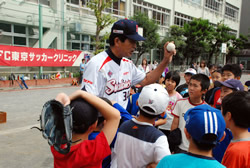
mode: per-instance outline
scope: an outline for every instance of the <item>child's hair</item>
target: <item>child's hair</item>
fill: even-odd
[[[206,75],[202,74],[195,74],[197,75],[193,75],[190,80],[191,82],[192,78],[194,80],[200,81],[202,89],[203,90],[204,90],[208,89],[210,85],[210,81],[208,77]]]
[[[158,118],[160,115],[152,115],[145,112],[141,109],[139,107],[140,113],[140,115],[142,115],[147,118],[150,119]],[[148,107],[144,107],[146,110],[151,111],[153,112],[154,110],[152,108]]]
[[[242,71],[239,65],[235,64],[227,64],[225,65],[224,65],[222,69],[222,73],[225,71],[229,71],[233,73],[235,77],[241,77],[242,73]]]
[[[177,87],[179,85],[180,81],[180,76],[178,72],[179,71],[171,71],[167,73],[165,77],[165,81],[166,79],[170,79],[176,82],[176,86],[174,87]]]
[[[194,139],[192,139],[194,143],[199,150],[206,151],[212,150],[216,145],[216,144],[207,143],[199,142]],[[204,135],[203,135],[202,139],[206,141],[216,141],[217,137],[215,134],[206,134]]]
[[[216,72],[222,74],[222,73],[221,69],[216,69],[218,70],[214,70],[211,75]]]
[[[245,91],[236,91],[232,93],[231,93],[225,97],[222,101],[222,107],[223,115],[225,116],[227,112],[230,112],[233,120],[236,126],[243,128],[249,128],[250,126],[250,93]]]
[[[72,109],[73,125],[73,132],[75,133],[79,133],[81,134],[86,132],[90,126],[96,122],[98,117],[98,113],[97,109],[83,99],[82,98],[78,98],[76,99],[71,101],[70,105]]]
[[[213,64],[211,64],[208,66],[209,70],[215,67],[215,65]]]

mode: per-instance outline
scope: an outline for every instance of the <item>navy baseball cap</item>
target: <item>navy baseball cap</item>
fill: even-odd
[[[139,35],[138,32],[138,25],[135,21],[126,19],[121,19],[123,20],[120,20],[114,23],[113,28],[112,26],[111,33],[114,34],[122,34],[126,36],[126,37],[135,41],[144,41],[145,39],[145,38]]]
[[[244,87],[241,82],[241,81],[234,79],[231,79],[227,80],[223,82],[219,81],[215,81],[214,84],[215,86],[219,87],[223,86],[233,89],[237,91],[244,91]]]
[[[192,138],[200,143],[213,144],[217,144],[221,139],[223,137],[226,124],[220,110],[214,108],[206,104],[203,104],[190,109],[185,113],[184,118],[186,122],[186,128],[187,130],[190,134]],[[206,134],[215,134],[217,137],[215,141],[211,140],[204,140],[203,137]]]

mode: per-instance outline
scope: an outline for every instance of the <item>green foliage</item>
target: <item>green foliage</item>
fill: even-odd
[[[176,60],[179,63],[183,64],[184,58],[184,52],[186,45],[184,34],[185,33],[184,28],[180,27],[176,25],[172,25],[170,28],[169,34],[167,34],[158,46],[158,47],[162,53],[164,52],[162,46],[168,41],[174,41],[176,48],[177,53],[176,54],[173,58],[173,65],[175,65]]]
[[[100,40],[101,42],[101,40],[99,36],[101,31],[106,27],[112,24],[116,21],[111,15],[112,14],[104,14],[103,11],[104,9],[108,8],[112,7],[111,6],[116,0],[92,0],[88,3],[88,7],[93,10],[97,20],[96,25],[96,49],[95,53],[99,53],[98,52],[103,50],[101,49],[100,51],[101,45]]]
[[[208,51],[209,55],[208,60],[208,64],[212,63],[211,62],[211,59],[214,55],[215,57],[215,64],[217,64],[217,60],[218,56],[221,51],[222,42],[223,43],[227,43],[231,38],[231,36],[229,34],[230,28],[221,21],[222,22],[217,23],[217,25],[212,32],[212,35],[211,40],[210,38],[208,42],[209,46]]]
[[[138,26],[143,28],[143,37],[147,38],[146,39],[142,44],[141,46],[137,45],[138,56],[136,61],[136,65],[137,63],[140,58],[142,54],[146,53],[150,53],[150,50],[156,48],[159,43],[160,39],[160,38],[159,34],[157,32],[159,27],[158,26],[153,20],[149,19],[147,15],[142,13],[136,13],[131,19],[136,21],[138,24]]]
[[[240,37],[238,38],[234,37],[236,36],[231,36],[231,42],[228,48],[228,52],[229,51],[226,58],[227,58],[227,63],[231,61],[232,57],[238,55],[240,53],[240,49],[243,49],[246,42],[248,41],[247,36],[245,36],[241,34],[240,33]]]
[[[212,35],[213,31],[214,31],[213,26],[210,25],[208,20],[206,20],[199,18],[200,19],[195,19],[188,24],[184,24],[184,28],[185,32],[184,34],[186,38],[186,47],[184,53],[185,51],[185,56],[187,59],[187,64],[189,64],[189,58],[191,58],[190,62],[192,62],[196,59],[202,55],[200,54],[207,52],[209,49],[208,41],[212,39]]]

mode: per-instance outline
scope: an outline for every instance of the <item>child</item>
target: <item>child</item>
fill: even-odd
[[[224,117],[226,123],[226,127],[230,129],[232,131],[233,135],[233,139],[229,145],[225,153],[222,162],[223,166],[224,165],[228,168],[237,168],[235,167],[244,168],[250,167],[250,132],[249,134],[248,129],[250,126],[250,93],[248,92],[242,91],[238,91],[230,94],[225,97],[222,101],[222,113]]]
[[[177,100],[177,101],[173,110],[172,113],[174,117],[171,128],[171,131],[176,129],[177,128],[181,129],[182,140],[181,144],[176,148],[175,153],[180,153],[185,152],[188,150],[189,142],[185,136],[184,131],[185,124],[184,115],[186,111],[193,107],[203,104],[205,104],[205,100],[204,102],[203,97],[204,96],[209,86],[210,82],[209,78],[206,75],[202,74],[197,74],[193,76],[192,75],[190,82],[188,86],[189,93],[189,97],[187,98]]]
[[[210,104],[208,105],[213,105],[213,100],[212,95],[219,89],[220,89],[219,87],[214,85],[215,81],[221,81],[222,75],[222,74],[221,70],[216,70],[212,72],[211,71],[211,75],[212,83],[211,83],[209,88],[210,88],[205,95],[205,99],[206,103]]]
[[[222,115],[220,111],[208,105],[204,104],[205,105],[200,105],[190,109],[185,113],[184,118],[186,122],[185,127],[185,135],[190,143],[188,150],[188,153],[175,154],[170,156],[167,156],[162,159],[157,166],[157,168],[166,168],[164,167],[171,168],[181,167],[190,168],[196,167],[211,168],[224,168],[224,166],[222,165],[212,157],[212,148],[223,138],[225,126],[225,122]]]
[[[72,140],[73,142],[69,153],[65,154],[65,155],[58,152],[52,146],[51,149],[52,153],[54,157],[54,167],[91,167],[95,168],[97,167],[101,167],[102,160],[111,153],[109,146],[113,139],[116,133],[120,119],[120,115],[118,111],[114,108],[99,98],[91,94],[84,91],[78,90],[69,97],[63,93],[59,94],[55,99],[65,105],[70,104],[71,108],[72,108],[73,128]],[[96,128],[97,122],[98,111],[102,114],[106,121],[101,133],[97,136],[95,140],[88,140],[88,135]]]
[[[167,107],[166,114],[167,112],[167,120],[166,124],[159,126],[159,129],[168,137],[169,134],[171,129],[171,125],[173,120],[173,115],[171,114],[174,105],[177,100],[182,98],[182,97],[175,89],[178,85],[180,81],[180,76],[178,72],[176,71],[171,71],[167,73],[165,77],[165,87],[169,95],[169,103]]]
[[[223,66],[222,71],[222,81],[227,81],[225,80],[233,79],[240,80],[242,73],[242,71],[239,65],[235,64],[225,64],[227,65]],[[213,107],[217,107],[216,106],[221,104],[220,94],[220,90],[217,90],[214,94],[213,96],[212,94],[213,98]]]
[[[196,70],[192,68],[188,68],[185,72],[184,76],[186,83],[181,85],[177,87],[176,91],[184,98],[188,97],[188,85],[193,74],[194,75],[196,74]]]
[[[111,168],[117,168],[115,167],[124,168],[145,167],[151,163],[157,163],[165,156],[170,154],[167,138],[163,133],[154,127],[155,120],[160,114],[164,113],[168,104],[169,99],[167,91],[159,84],[153,84],[144,86],[139,97],[138,101],[138,105],[140,109],[140,115],[135,119],[130,120],[125,122],[120,126],[115,145],[114,150],[112,153],[112,157]]]
[[[222,100],[229,94],[236,91],[243,91],[244,89],[243,85],[242,84],[239,80],[231,79],[230,80],[226,80],[225,82],[216,81],[215,84],[216,85],[219,87],[221,87],[221,92],[220,99]],[[230,130],[229,129],[225,129],[226,136],[225,137],[221,143],[216,146],[213,150],[213,155],[217,161],[221,162],[224,154],[230,142],[233,137],[233,136]],[[220,110],[221,108],[222,107],[218,105],[216,108]]]

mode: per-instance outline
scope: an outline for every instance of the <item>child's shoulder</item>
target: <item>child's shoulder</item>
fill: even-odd
[[[188,96],[187,98],[181,98],[176,101],[176,103],[180,103],[178,104],[183,103],[189,102],[188,98],[189,100]]]

